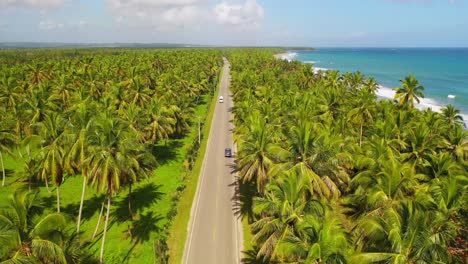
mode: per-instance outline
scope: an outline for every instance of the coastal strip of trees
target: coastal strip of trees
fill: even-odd
[[[310,65],[274,59],[270,50],[229,50],[232,73],[231,85],[235,103],[235,140],[238,145],[237,158],[241,188],[241,207],[239,211],[248,220],[252,234],[252,249],[245,253],[245,263],[467,263],[467,240],[468,134],[464,129],[460,111],[449,105],[440,114],[429,109],[421,111],[414,108],[414,104],[423,96],[423,87],[413,75],[403,78],[394,100],[377,100],[375,92],[378,87],[375,79],[366,77],[359,73],[341,73],[337,71],[314,72]]]
[[[106,256],[105,248],[108,243],[117,244],[121,241],[106,241],[106,234],[112,225],[113,203],[118,195],[125,191],[128,212],[125,219],[138,220],[141,216],[135,211],[133,187],[144,179],[160,176],[153,173],[167,153],[157,153],[160,149],[171,151],[166,148],[155,148],[174,139],[186,137],[198,120],[195,110],[203,101],[204,96],[212,94],[217,83],[218,73],[222,63],[220,50],[141,50],[91,49],[65,50],[0,50],[0,166],[1,174],[0,201],[0,263],[84,263],[103,262],[116,252],[111,252]],[[89,188],[98,195],[99,216],[94,230],[82,230],[84,209],[87,205]],[[61,187],[68,179],[81,177],[81,185],[73,186],[78,209],[71,214],[63,212]],[[55,202],[46,204],[40,192],[55,193]],[[6,171],[7,161],[17,166]],[[164,246],[153,245],[154,251],[164,250]],[[168,260],[163,253],[158,262],[164,263]],[[99,250],[95,250],[94,244],[100,244]],[[158,191],[154,188],[149,193]],[[128,233],[132,233],[130,225]]]

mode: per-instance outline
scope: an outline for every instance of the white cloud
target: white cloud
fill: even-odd
[[[42,20],[44,21],[40,21],[38,25],[38,28],[42,30],[51,30],[60,29],[64,28],[64,24],[62,23],[58,23],[51,20]]]
[[[110,7],[115,8],[120,8],[141,9],[145,9],[149,8],[151,9],[156,8],[167,7],[182,6],[193,5],[197,5],[208,1],[204,0],[106,0],[106,2]]]
[[[71,0],[0,0],[0,7],[5,8],[33,8],[46,9],[58,7],[63,5],[69,2]]]
[[[180,28],[201,28],[201,26],[210,27],[216,24],[228,25],[232,25],[244,28],[256,28],[261,25],[264,17],[264,8],[254,0],[246,0],[242,3],[234,4],[217,0],[218,4],[213,8],[211,4],[214,0],[106,0],[106,5],[114,16],[116,21],[119,26],[125,26],[137,28],[150,28],[161,31],[168,31]]]
[[[214,11],[217,21],[222,24],[241,26],[257,27],[262,23],[264,16],[264,11],[263,7],[256,2],[256,0],[246,0],[245,4],[229,4],[225,2],[218,4],[214,9]]]
[[[107,5],[116,17],[116,21],[121,25],[137,26],[150,26],[157,29],[164,29],[183,26],[191,26],[200,22],[206,15],[205,11],[202,7],[210,0],[106,0]]]

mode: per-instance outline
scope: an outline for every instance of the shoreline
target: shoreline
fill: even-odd
[[[419,103],[415,103],[415,108],[422,111],[430,108],[433,112],[441,113],[445,105],[439,104],[435,99],[429,98],[421,98]],[[378,84],[378,88],[375,93],[380,99],[393,100],[396,93],[393,89],[382,85]],[[286,52],[284,53],[276,54],[273,56],[277,59],[287,60],[289,62],[293,61],[298,54],[297,52]],[[315,61],[300,62],[306,64],[310,64],[313,69],[315,74],[326,71],[331,69],[316,67],[313,65]],[[468,128],[468,114],[461,112],[459,113],[462,117],[465,125],[465,129]]]
[[[277,59],[286,60],[289,62],[293,61],[294,59],[298,54],[295,52],[288,52],[284,53],[281,53],[272,55]],[[315,74],[318,74],[320,72],[324,72],[330,70],[326,68],[314,67],[313,66],[313,70]],[[307,64],[312,64],[316,62],[310,61],[306,62],[302,62],[302,63]]]

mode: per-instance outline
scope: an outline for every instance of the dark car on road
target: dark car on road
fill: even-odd
[[[225,148],[225,157],[232,157],[232,152],[231,148]]]

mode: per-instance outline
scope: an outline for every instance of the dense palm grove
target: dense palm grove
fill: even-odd
[[[250,50],[240,52],[230,51],[229,58],[232,65],[232,87],[235,103],[235,133],[238,150],[239,175],[244,185],[242,189],[242,213],[249,221],[252,234],[252,249],[245,260],[250,263],[467,263],[467,209],[468,134],[464,130],[459,111],[448,105],[441,114],[429,110],[421,111],[414,109],[414,101],[421,97],[423,88],[412,75],[403,80],[395,101],[377,100],[375,93],[377,86],[375,79],[365,77],[359,72],[342,74],[336,71],[314,73],[310,65],[274,59],[269,51]]]
[[[17,190],[12,191],[8,201],[0,200],[0,262],[11,263],[90,263],[99,256],[100,262],[104,260],[106,237],[114,197],[125,188],[128,193],[128,215],[132,217],[132,185],[147,177],[159,177],[152,172],[159,165],[152,149],[154,145],[166,143],[170,139],[184,137],[197,120],[194,111],[204,94],[211,94],[216,84],[221,61],[220,51],[212,50],[83,50],[0,50],[0,168],[2,172],[2,192],[9,187],[7,178],[12,177],[15,183],[22,183]],[[85,194],[89,186],[103,195],[100,217],[90,242],[80,236]],[[61,212],[61,185],[72,177],[82,177],[82,186],[76,186],[76,197],[81,197],[76,215],[68,215]],[[45,187],[50,192],[56,192],[55,212],[44,211],[38,188]],[[4,160],[7,155],[22,164],[11,173],[6,173]],[[84,244],[101,243],[100,250],[91,257]],[[98,242],[96,232],[103,223],[104,227]]]

